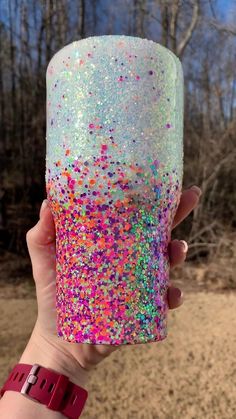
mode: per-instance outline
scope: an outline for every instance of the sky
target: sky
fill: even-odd
[[[230,22],[232,17],[235,21],[236,2],[235,0],[216,0],[217,10],[217,12],[219,12],[223,19]],[[232,14],[232,11],[234,11],[234,14]]]

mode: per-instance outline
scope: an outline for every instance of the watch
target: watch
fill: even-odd
[[[29,364],[17,363],[14,367],[0,391],[0,397],[2,397],[5,391],[10,390],[16,391],[30,398],[43,404],[48,408],[60,412],[70,419],[77,419],[80,415],[84,407],[88,394],[86,390],[71,382],[67,376],[57,373],[38,364],[30,365]]]

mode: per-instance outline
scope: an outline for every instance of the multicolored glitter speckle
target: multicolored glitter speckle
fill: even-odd
[[[56,228],[57,271],[56,298],[58,336],[68,341],[96,344],[129,344],[163,340],[167,334],[167,292],[169,276],[168,246],[172,221],[178,204],[181,190],[183,157],[182,142],[183,80],[181,65],[178,59],[168,50],[150,40],[119,35],[106,35],[98,37],[92,37],[70,44],[58,52],[49,63],[47,73],[47,136],[46,181],[47,193],[54,216]]]

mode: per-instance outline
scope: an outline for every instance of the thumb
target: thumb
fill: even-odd
[[[41,207],[40,212],[40,218],[37,224],[26,233],[26,238],[28,249],[32,264],[32,268],[35,281],[40,277],[40,281],[47,281],[48,277],[52,275],[52,270],[55,271],[55,227],[53,217],[47,200],[44,200]]]
[[[55,228],[52,214],[47,200],[45,199],[41,206],[38,223],[32,228],[28,231],[26,237],[29,250],[31,252],[36,248],[44,246],[49,244],[55,241]]]

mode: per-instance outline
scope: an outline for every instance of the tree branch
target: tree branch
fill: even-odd
[[[177,21],[179,10],[180,3],[179,0],[175,0],[172,4],[171,9],[170,29],[170,38],[172,50],[175,54],[176,53],[177,43],[176,28],[177,30]]]
[[[236,36],[236,28],[227,26],[224,26],[220,24],[215,20],[212,20],[208,21],[209,24],[218,30],[222,32],[225,32],[230,34],[234,36]]]
[[[177,54],[180,58],[181,57],[189,41],[196,26],[199,16],[199,0],[196,0],[193,6],[193,12],[191,22],[178,46],[177,47]]]

